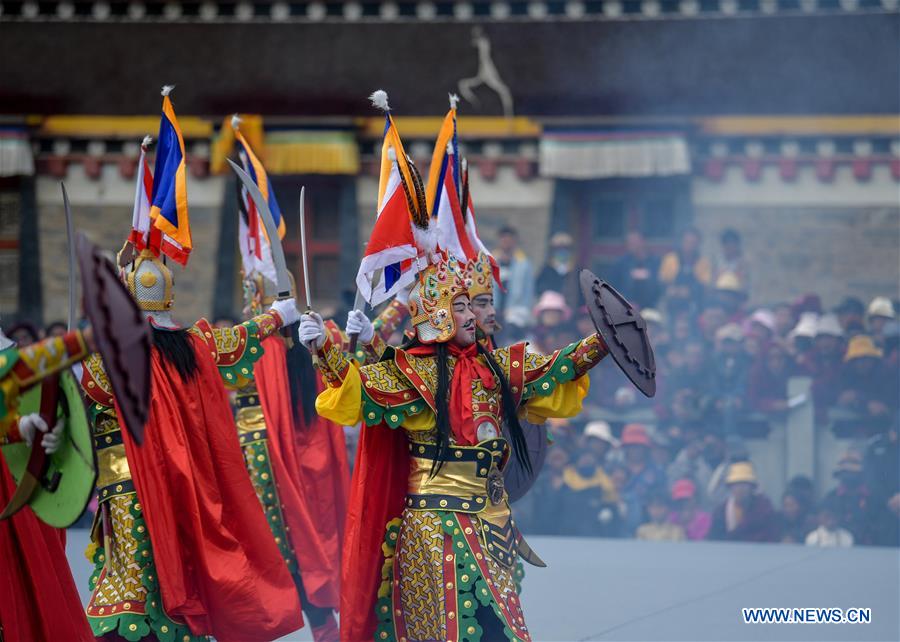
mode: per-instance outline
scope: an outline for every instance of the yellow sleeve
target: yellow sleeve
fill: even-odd
[[[524,406],[525,419],[531,423],[540,424],[551,418],[565,418],[575,416],[581,412],[583,399],[587,396],[590,386],[589,375],[586,374],[576,379],[565,383],[558,384],[551,393],[545,396],[532,396]]]
[[[342,426],[351,426],[360,422],[362,414],[362,391],[360,374],[357,363],[352,361],[342,380],[329,385],[316,399],[316,409],[319,415]]]

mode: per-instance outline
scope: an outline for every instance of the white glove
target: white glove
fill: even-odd
[[[283,321],[283,326],[288,326],[297,322],[300,318],[300,314],[296,307],[295,298],[291,298],[282,300],[277,300],[272,304],[271,309],[278,313]]]
[[[63,440],[63,433],[64,423],[63,419],[60,419],[51,431],[45,434],[41,442],[41,444],[45,451],[49,455],[54,453],[61,447]]]
[[[301,344],[308,346],[314,342],[317,349],[322,347],[325,342],[325,332],[324,323],[321,316],[313,311],[300,316],[300,322],[298,330],[298,338]]]
[[[363,312],[358,310],[351,310],[348,314],[348,318],[345,330],[347,334],[357,334],[360,342],[365,345],[371,343],[374,337],[374,328],[373,324]]]
[[[23,440],[29,448],[33,444],[35,433],[39,431],[44,434],[48,431],[48,427],[45,421],[36,413],[32,413],[20,417],[18,421],[18,426],[19,432]]]
[[[61,418],[54,427],[52,431],[48,432],[48,427],[45,421],[36,413],[21,416],[18,423],[19,432],[26,444],[31,447],[37,432],[45,433],[42,439],[41,444],[47,454],[52,454],[57,451],[62,442],[62,434],[64,422]]]

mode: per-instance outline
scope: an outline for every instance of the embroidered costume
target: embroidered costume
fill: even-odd
[[[261,342],[283,325],[281,316],[273,310],[231,328],[214,328],[203,318],[187,330],[177,327],[171,317],[173,280],[170,270],[153,253],[146,249],[130,262],[124,258],[126,283],[152,326],[155,346],[151,358],[152,403],[143,442],[139,447],[122,427],[101,361],[95,356],[85,359],[82,386],[89,399],[99,472],[97,486],[100,506],[88,554],[95,564],[87,615],[96,636],[113,633],[126,639],[193,640],[213,634],[218,640],[264,640],[286,634],[301,627],[298,597],[287,568],[257,502],[255,490],[249,480],[223,380],[237,386],[249,380],[254,364],[262,355]]]
[[[409,349],[388,350],[380,363],[358,366],[328,337],[320,351],[320,366],[329,387],[316,399],[319,414],[343,426],[364,422],[352,491],[344,569],[343,604],[376,603],[376,640],[479,640],[484,630],[503,632],[510,641],[531,639],[519,604],[514,568],[523,542],[510,513],[502,472],[510,456],[510,445],[500,429],[504,420],[500,386],[490,358],[508,383],[515,404],[534,422],[577,414],[588,388],[587,371],[607,353],[597,334],[547,356],[530,353],[522,343],[480,355],[474,345],[462,349],[449,343],[447,365],[451,382],[449,403],[452,432],[448,449],[439,455],[436,425],[438,377],[436,351],[456,334],[451,302],[467,292],[462,267],[453,257],[445,257],[425,270],[408,303],[420,344]],[[373,632],[373,619],[352,613],[342,625],[349,640],[364,639]]]

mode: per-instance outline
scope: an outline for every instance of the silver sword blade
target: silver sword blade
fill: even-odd
[[[299,212],[301,240],[301,249],[305,295],[308,309],[312,309],[311,296],[311,292],[309,280],[309,270],[306,229],[305,224],[305,186],[301,186]]]

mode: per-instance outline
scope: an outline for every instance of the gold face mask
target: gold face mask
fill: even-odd
[[[419,282],[410,295],[408,305],[412,322],[421,343],[435,343],[448,342],[455,334],[456,330],[451,302],[458,296],[468,294],[468,286],[463,265],[452,255],[442,255],[439,261],[425,269],[419,276]]]

